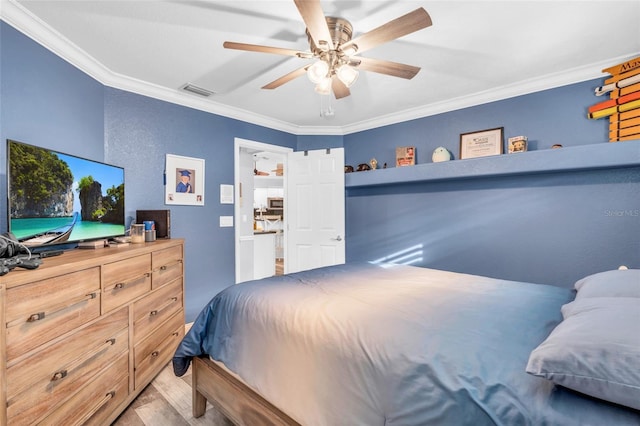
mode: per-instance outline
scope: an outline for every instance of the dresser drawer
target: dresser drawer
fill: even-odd
[[[14,358],[67,332],[74,329],[99,316],[100,312],[100,275],[99,268],[96,267],[50,278],[20,286],[7,289],[6,294],[6,319],[7,333],[6,337],[7,351],[7,359],[10,363]]]
[[[135,302],[133,311],[134,319],[134,341],[138,342],[158,326],[182,308],[183,304],[182,279],[179,278],[155,291],[147,296]]]
[[[17,424],[30,423],[48,412],[58,404],[84,387],[119,354],[128,354],[128,309],[124,308],[77,331],[71,336],[45,348],[40,351],[8,368],[7,373],[7,395],[8,417]]]
[[[183,275],[183,258],[182,245],[156,251],[152,253],[153,288],[156,289],[166,284]]]
[[[128,359],[127,354],[123,354],[111,366],[59,408],[47,416],[38,425],[50,425],[54,426],[63,425],[73,426],[78,425],[106,425],[106,419],[110,417],[115,409],[128,398]]]
[[[102,312],[105,313],[125,304],[146,293],[151,290],[151,257],[149,253],[145,255],[139,256],[116,262],[107,264],[103,266],[102,305]]]
[[[135,388],[143,386],[171,360],[177,346],[184,335],[184,312],[181,310],[164,323],[146,338],[135,346],[134,351],[135,377]]]

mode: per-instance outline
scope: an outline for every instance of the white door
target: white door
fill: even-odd
[[[285,215],[288,219],[286,241],[287,249],[286,254],[285,271],[289,273],[326,266],[345,263],[345,200],[344,177],[344,148],[334,148],[324,150],[304,151],[293,152],[288,155],[286,181]]]

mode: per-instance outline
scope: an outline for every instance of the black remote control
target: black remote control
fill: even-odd
[[[63,254],[63,250],[51,250],[47,251],[44,251],[37,254],[40,258],[43,258],[57,256]]]
[[[16,260],[16,266],[19,267],[26,269],[35,269],[39,267],[42,262],[43,261],[39,258],[34,257],[32,258],[28,258],[20,259],[20,258]]]

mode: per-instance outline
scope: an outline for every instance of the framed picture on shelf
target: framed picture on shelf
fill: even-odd
[[[515,136],[517,137],[512,137],[508,139],[508,153],[512,153],[523,152],[527,151],[527,142],[528,138],[525,136]]]
[[[502,127],[460,134],[460,159],[476,158],[480,157],[504,154],[503,137],[504,128]]]
[[[168,154],[166,155],[165,184],[165,204],[204,206],[204,183],[205,163],[204,159],[193,158]]]
[[[406,147],[396,147],[396,167],[411,166],[415,165],[415,147],[411,146]]]

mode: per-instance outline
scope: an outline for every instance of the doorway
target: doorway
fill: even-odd
[[[294,151],[289,148],[236,138],[234,144],[234,183],[236,204],[234,213],[235,233],[236,284],[237,283],[285,272],[287,255],[286,240],[287,219],[282,204],[286,198],[286,180],[287,155]]]

